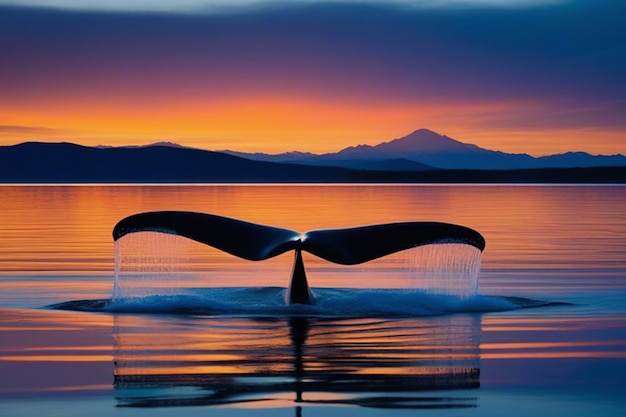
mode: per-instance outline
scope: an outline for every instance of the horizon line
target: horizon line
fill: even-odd
[[[538,158],[580,153],[596,157],[606,157],[619,156],[626,157],[626,153],[619,153],[619,152],[608,154],[592,153],[582,150],[569,150],[558,153],[536,155],[526,152],[516,153],[487,148],[469,142],[465,142],[427,128],[419,128],[409,133],[402,136],[379,142],[373,145],[365,143],[361,143],[342,148],[335,151],[319,153],[295,149],[288,151],[273,153],[269,153],[266,151],[240,151],[233,149],[212,149],[188,145],[170,140],[159,140],[152,142],[141,144],[112,145],[104,144],[91,145],[69,140],[44,140],[40,139],[26,140],[10,144],[0,144],[0,148],[16,146],[32,143],[37,144],[69,144],[89,148],[104,149],[127,148],[141,148],[157,146],[222,153],[227,153],[231,152],[238,153],[245,155],[259,155],[276,156],[295,153],[305,154],[309,154],[313,156],[320,156],[339,153],[344,150],[361,146],[373,147],[405,138],[420,131],[425,131],[447,138],[465,145],[469,145],[476,146],[483,150],[494,152],[498,152],[510,155],[526,155],[534,158]]]

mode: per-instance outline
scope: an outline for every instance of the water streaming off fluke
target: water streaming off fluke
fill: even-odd
[[[115,268],[113,300],[151,296],[184,295],[192,288],[241,287],[251,286],[266,287],[288,287],[291,270],[292,256],[287,254],[260,262],[246,261],[178,236],[151,232],[128,234],[115,242]],[[476,295],[480,269],[481,251],[472,246],[459,244],[436,244],[416,247],[359,265],[337,265],[312,255],[304,255],[311,288],[369,288],[417,290],[427,293],[471,297]]]

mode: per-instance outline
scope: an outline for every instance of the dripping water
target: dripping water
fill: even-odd
[[[412,277],[412,287],[429,293],[467,297],[476,296],[478,289],[478,279],[481,267],[482,251],[470,245],[458,244],[434,244],[422,246],[409,250],[410,256],[407,258]]]
[[[156,294],[163,295],[175,295],[186,285],[184,268],[188,260],[188,255],[185,244],[187,239],[177,236],[152,232],[143,232],[126,235],[115,242],[115,264],[113,294],[113,300],[125,298],[138,298]]]
[[[258,262],[245,261],[205,245],[199,244],[181,236],[152,232],[141,232],[126,235],[115,242],[115,275],[113,299],[133,298],[157,295],[180,295],[188,288],[227,287],[263,287],[274,286],[287,288],[293,260],[291,252],[278,257]],[[469,297],[476,295],[482,252],[470,245],[456,244],[434,244],[417,247],[359,265],[348,266],[336,265],[321,259],[308,257],[305,261],[305,268],[312,287],[353,288],[394,288],[414,290],[435,294]]]
[[[270,286],[287,287],[294,256],[289,253],[259,262],[245,260],[181,236],[155,232],[138,232],[123,236],[115,242],[115,266],[113,300],[154,296],[171,296],[188,294],[199,288],[242,287],[265,287]]]

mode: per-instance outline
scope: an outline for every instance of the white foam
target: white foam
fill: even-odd
[[[419,290],[385,289],[319,288],[314,290],[316,305],[284,305],[284,288],[274,287],[230,287],[224,288],[187,289],[184,294],[172,295],[153,295],[144,297],[118,298],[111,301],[104,310],[118,312],[191,314],[214,315],[237,315],[278,316],[300,314],[339,317],[382,317],[405,316],[415,317],[439,315],[453,313],[467,313],[510,310],[522,307],[517,301],[503,297],[476,295],[468,297],[452,295],[427,293]]]

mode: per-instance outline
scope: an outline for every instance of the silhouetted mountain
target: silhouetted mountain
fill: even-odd
[[[583,167],[612,166],[622,166],[626,165],[626,157],[622,155],[591,155],[585,152],[569,152],[562,154],[554,155],[536,158],[540,165],[558,168]]]
[[[425,129],[420,129],[402,138],[397,139],[374,146],[362,145],[344,149],[335,154],[321,156],[325,159],[344,159],[348,158],[371,159],[382,159],[403,158],[435,167],[445,169],[515,169],[532,167],[533,159],[530,155],[522,154],[508,154],[501,152],[487,150],[472,144],[466,144],[450,138]]]
[[[194,149],[200,149],[198,148],[190,147],[178,144],[173,142],[167,141],[163,141],[159,142],[155,142],[150,144],[142,145],[130,145],[118,146],[124,148],[142,148],[156,146],[171,147],[175,148]],[[102,149],[106,149],[115,148],[115,146],[107,145],[97,145],[96,148]]]
[[[426,129],[419,129],[404,137],[381,143],[375,146],[365,145],[360,145],[346,148],[335,154],[336,156],[351,157],[362,157],[365,155],[371,155],[374,151],[380,159],[394,157],[398,155],[405,155],[416,153],[426,154],[443,153],[468,153],[484,151],[483,149],[471,144],[466,144]]]
[[[314,158],[314,160],[306,159],[287,161],[285,162],[317,166],[333,166],[359,170],[378,171],[430,171],[438,169],[433,167],[417,162],[402,158],[382,159],[344,159],[330,160]]]
[[[406,166],[406,169],[416,170],[437,168],[444,169],[483,169],[487,170],[563,168],[606,166],[626,166],[626,159],[623,155],[603,156],[594,156],[581,152],[535,158],[527,154],[512,154],[484,149],[472,144],[467,144],[425,129],[420,129],[407,136],[373,146],[367,145],[360,145],[346,148],[338,152],[307,157],[289,158],[287,154],[282,154],[278,160],[269,155],[263,155],[266,161],[275,160],[300,164],[351,167],[356,166],[353,161],[359,161],[358,166],[363,169],[374,169],[372,162],[404,160],[422,164],[413,168]],[[255,160],[259,155],[238,154]]]
[[[42,143],[31,142],[12,146],[0,147],[0,181],[5,182],[299,182],[322,181],[352,181],[353,171],[331,167],[317,167],[254,161],[221,153],[187,148],[167,146],[126,147],[108,148],[86,147],[68,143]]]
[[[312,166],[299,164],[256,161],[218,152],[173,146],[118,147],[114,148],[87,147],[68,143],[30,143],[0,147],[0,182],[9,183],[124,183],[128,182],[149,183],[169,182],[242,183],[286,182],[301,183],[314,182],[337,183],[376,183],[395,182],[418,183],[548,183],[552,182],[577,183],[626,183],[626,166],[565,169],[487,170],[415,170],[422,165],[405,159],[360,160],[356,158],[337,161],[350,165],[355,169],[341,168],[330,166]],[[360,169],[363,162],[369,167],[380,164],[373,169]],[[566,159],[580,156],[574,153],[561,156]]]
[[[278,154],[252,153],[248,153],[229,150],[223,150],[221,151],[217,151],[231,155],[254,160],[270,162],[293,162],[301,160],[306,160],[309,158],[315,157],[318,155],[312,153],[295,151]]]
[[[316,166],[332,166],[352,169],[380,171],[420,171],[437,169],[430,166],[403,158],[395,158],[385,159],[369,158],[357,159],[345,158],[347,159],[326,158],[316,154],[299,152],[297,151],[273,155],[261,153],[255,153],[251,154],[226,150],[225,153],[253,160]]]
[[[535,158],[527,154],[512,154],[484,149],[475,145],[461,142],[425,129],[420,129],[407,136],[374,146],[362,145],[344,149],[335,154],[324,155],[320,158],[328,159],[344,159],[348,158],[373,159],[403,158],[444,169],[523,169],[588,167],[597,166],[626,166],[626,157],[621,155],[607,156],[594,156],[581,152]]]

